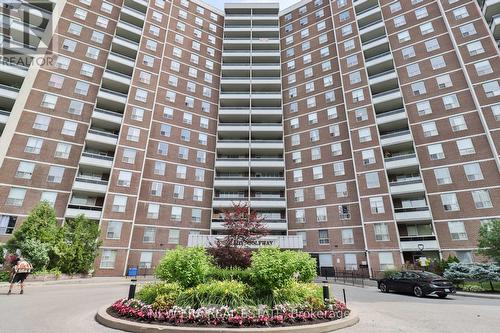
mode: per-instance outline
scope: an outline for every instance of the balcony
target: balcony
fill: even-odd
[[[103,145],[111,146],[115,147],[117,145],[118,141],[118,135],[107,131],[96,129],[91,129],[93,128],[89,129],[86,137],[86,141],[92,141],[95,143]]]
[[[142,28],[140,28],[134,25],[121,20],[117,22],[117,28],[116,33],[117,35],[130,40],[134,42],[139,42],[142,34]]]
[[[68,218],[75,218],[79,215],[83,215],[88,218],[92,220],[100,220],[102,213],[102,207],[98,206],[94,206],[76,205],[70,203],[66,211],[65,217]]]
[[[73,184],[73,190],[89,193],[96,193],[105,194],[107,190],[108,181],[104,180],[91,179],[83,177],[76,177],[75,181]]]
[[[10,109],[13,105],[18,96],[19,90],[19,88],[13,87],[8,85],[0,84],[0,107],[6,109]]]
[[[108,63],[107,67],[113,71],[127,74],[132,75],[133,69],[135,65],[135,59],[119,54],[112,52],[111,51],[108,57]]]
[[[285,181],[284,177],[252,177],[251,179],[251,183],[250,183],[252,188],[285,188]]]
[[[129,58],[131,58],[135,59],[139,48],[139,44],[130,40],[115,35],[113,38],[112,43],[112,52],[115,52],[125,56]]]
[[[286,207],[286,201],[284,197],[267,197],[263,196],[265,197],[251,197],[250,200],[250,206],[251,208],[260,209],[285,209]]]
[[[11,16],[1,15],[1,21],[3,25],[7,31],[6,33],[14,40],[25,44],[30,46],[36,49],[44,33],[44,29],[39,27],[22,21],[18,18]]]
[[[263,168],[284,168],[284,162],[282,158],[252,158],[250,161],[247,156],[246,158],[217,158],[215,164],[215,168],[248,168],[249,166],[262,169]]]
[[[104,155],[93,153],[87,152],[83,152],[81,157],[80,160],[80,164],[83,165],[99,168],[110,169],[112,168],[114,158],[111,156]]]
[[[423,244],[426,251],[431,250],[439,250],[439,246],[437,241],[434,236],[421,236],[419,237],[400,237],[400,246],[403,251],[420,251],[419,244]]]
[[[288,230],[288,224],[287,224],[286,220],[282,220],[270,221],[264,220],[262,223],[267,230],[284,231]],[[220,222],[216,220],[215,221],[213,220],[211,224],[211,229],[214,230],[224,230],[225,228],[223,224],[223,222]]]
[[[390,146],[397,145],[405,143],[413,142],[413,139],[411,134],[409,130],[405,130],[401,131],[396,131],[391,133],[380,135],[381,145],[381,146],[385,147]]]
[[[213,200],[212,204],[213,208],[228,208],[233,207],[235,203],[236,204],[241,202],[246,203],[248,203],[248,198],[246,197],[214,197]]]
[[[372,86],[379,86],[386,82],[390,81],[390,80],[397,80],[397,75],[395,69],[391,69],[386,71],[372,75],[369,76],[369,84]],[[396,85],[397,85],[397,81],[396,81]]]
[[[0,110],[0,124],[5,125],[7,122],[9,118],[10,114],[10,112],[5,110]]]
[[[389,41],[386,35],[378,37],[368,40],[362,42],[362,49],[364,53],[365,59],[373,58],[374,57],[385,53],[389,51],[390,51],[389,46]]]
[[[108,103],[113,104],[118,104],[123,107],[124,107],[127,101],[127,94],[122,93],[107,89],[101,88],[98,93],[97,96],[98,99],[103,99],[108,101]]]
[[[500,14],[499,14],[492,16],[492,20],[490,24],[490,29],[492,33],[495,40],[498,41],[500,40]]]
[[[362,42],[367,40],[371,40],[385,35],[385,25],[382,19],[380,18],[362,27],[359,31],[360,37]]]
[[[100,122],[113,123],[111,124],[121,125],[123,116],[123,114],[116,112],[102,109],[98,108],[95,108],[92,114],[92,119],[97,121]]]
[[[418,193],[425,192],[425,188],[423,183],[421,179],[416,179],[412,180],[392,182],[389,183],[390,187],[390,191],[391,195],[399,195],[413,193]]]
[[[133,8],[123,5],[121,11],[120,20],[122,20],[126,22],[136,26],[140,28],[142,28],[146,18],[145,14],[142,12]]]
[[[135,9],[142,12],[146,12],[148,5],[148,1],[146,0],[125,0],[124,4],[131,8]]]
[[[240,177],[234,176],[236,177],[222,177],[216,176],[214,180],[214,188],[229,188],[233,187],[242,188],[247,188],[249,185],[249,178],[247,177]]]
[[[393,68],[393,57],[391,52],[389,51],[367,58],[365,58],[365,66],[370,74],[371,70],[370,69],[374,70],[375,68],[371,69],[375,66],[385,68],[389,68],[387,69]]]
[[[408,168],[418,166],[419,164],[416,154],[412,153],[408,154],[403,154],[395,156],[387,157],[384,160],[386,169],[391,170]]]
[[[383,125],[393,123],[397,123],[406,122],[407,120],[407,116],[404,108],[400,108],[402,109],[398,109],[387,112],[381,113],[376,115],[376,121],[378,125]]]
[[[20,82],[24,79],[26,75],[28,70],[27,66],[20,65],[12,63],[7,63],[4,59],[0,64],[0,71],[4,77],[7,76],[12,76],[18,78],[16,79],[21,79]]]
[[[360,27],[368,21],[369,19],[373,19],[373,16],[378,15],[376,16],[380,16],[381,10],[379,4],[375,4],[371,6],[363,9],[356,12],[356,18]]]
[[[490,22],[493,16],[500,14],[500,0],[484,0],[482,7],[481,5],[482,11],[482,12],[487,22]]]
[[[103,74],[102,81],[102,87],[106,89],[109,88],[114,91],[118,92],[125,95],[125,97],[128,92],[131,81],[131,76],[126,74],[106,69]]]
[[[416,207],[414,208],[395,208],[395,212],[394,217],[397,222],[407,222],[414,221],[431,220],[432,218],[431,214],[428,207]]]
[[[402,95],[400,89],[396,88],[391,90],[378,93],[372,96],[372,102],[376,109],[398,108],[402,104],[401,99],[402,101]]]

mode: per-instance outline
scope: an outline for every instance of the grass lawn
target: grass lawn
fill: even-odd
[[[492,283],[495,290],[496,291],[492,291],[491,288],[490,283],[488,282],[467,282],[462,285],[459,286],[462,288],[466,285],[472,285],[481,286],[484,290],[485,288],[485,292],[489,293],[493,292],[498,293],[500,293],[500,281],[493,281]]]

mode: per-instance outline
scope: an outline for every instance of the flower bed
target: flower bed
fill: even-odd
[[[286,304],[274,306],[272,309],[265,306],[256,307],[246,306],[233,308],[225,307],[203,307],[196,309],[175,306],[167,310],[155,310],[152,306],[135,299],[128,300],[120,299],[113,304],[107,311],[112,317],[127,319],[132,321],[173,326],[201,326],[224,327],[272,327],[313,324],[341,319],[347,317],[350,312],[343,303],[333,300],[327,300],[324,309],[313,311],[307,308],[302,308]]]

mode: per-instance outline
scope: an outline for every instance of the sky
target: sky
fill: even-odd
[[[211,5],[217,8],[222,9],[224,8],[224,3],[227,2],[236,2],[239,0],[202,0],[202,1]],[[288,7],[300,1],[301,0],[274,0],[279,2],[280,4],[280,9],[283,9]]]

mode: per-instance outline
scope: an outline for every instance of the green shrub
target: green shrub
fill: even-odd
[[[222,306],[237,307],[251,303],[251,297],[250,288],[245,284],[241,282],[232,280],[228,280],[224,281],[213,281],[199,285],[193,288],[187,289],[180,294],[177,300],[177,305],[182,306],[189,306],[196,308],[206,306]]]
[[[19,243],[19,247],[23,255],[32,265],[34,271],[44,271],[48,266],[50,261],[49,252],[49,248],[48,244],[47,244],[35,239],[28,239]]]
[[[462,289],[463,291],[470,292],[482,292],[486,291],[482,286],[476,285],[465,285]]]
[[[161,294],[157,296],[152,304],[152,308],[155,310],[159,310],[163,311],[171,309],[176,303],[178,295],[178,294],[173,293],[169,293],[167,294]]]
[[[213,267],[210,271],[208,275],[208,280],[224,281],[225,280],[234,280],[242,282],[247,284],[251,284],[251,275],[249,269],[242,269],[237,267],[227,268]]]
[[[314,310],[318,310],[322,308],[324,304],[322,289],[322,286],[317,284],[311,283],[300,283],[295,281],[290,281],[285,287],[273,290],[273,304],[282,304],[286,303],[296,305],[300,305],[309,304]]]
[[[174,282],[179,283],[183,288],[193,287],[206,281],[209,273],[213,267],[212,258],[207,254],[205,249],[200,247],[185,248],[181,247],[177,247],[176,249],[168,251],[162,259],[156,269],[156,276],[160,279],[167,282]]]
[[[383,271],[383,277],[386,278],[390,278],[396,274],[399,273],[399,270],[395,269],[386,269],[388,270]]]
[[[303,282],[312,282],[316,274],[316,261],[308,254],[304,252],[286,251],[282,251],[277,248],[269,248],[261,248],[253,254],[250,272],[253,283],[260,291],[265,293],[277,289],[285,287],[289,283],[294,280],[298,272],[298,281]]]
[[[10,280],[10,273],[6,271],[0,271],[0,282],[9,282]]]
[[[136,298],[148,304],[153,304],[157,300],[159,296],[165,296],[164,301],[171,298],[175,301],[182,289],[179,284],[175,283],[150,283],[144,285],[137,294]]]

